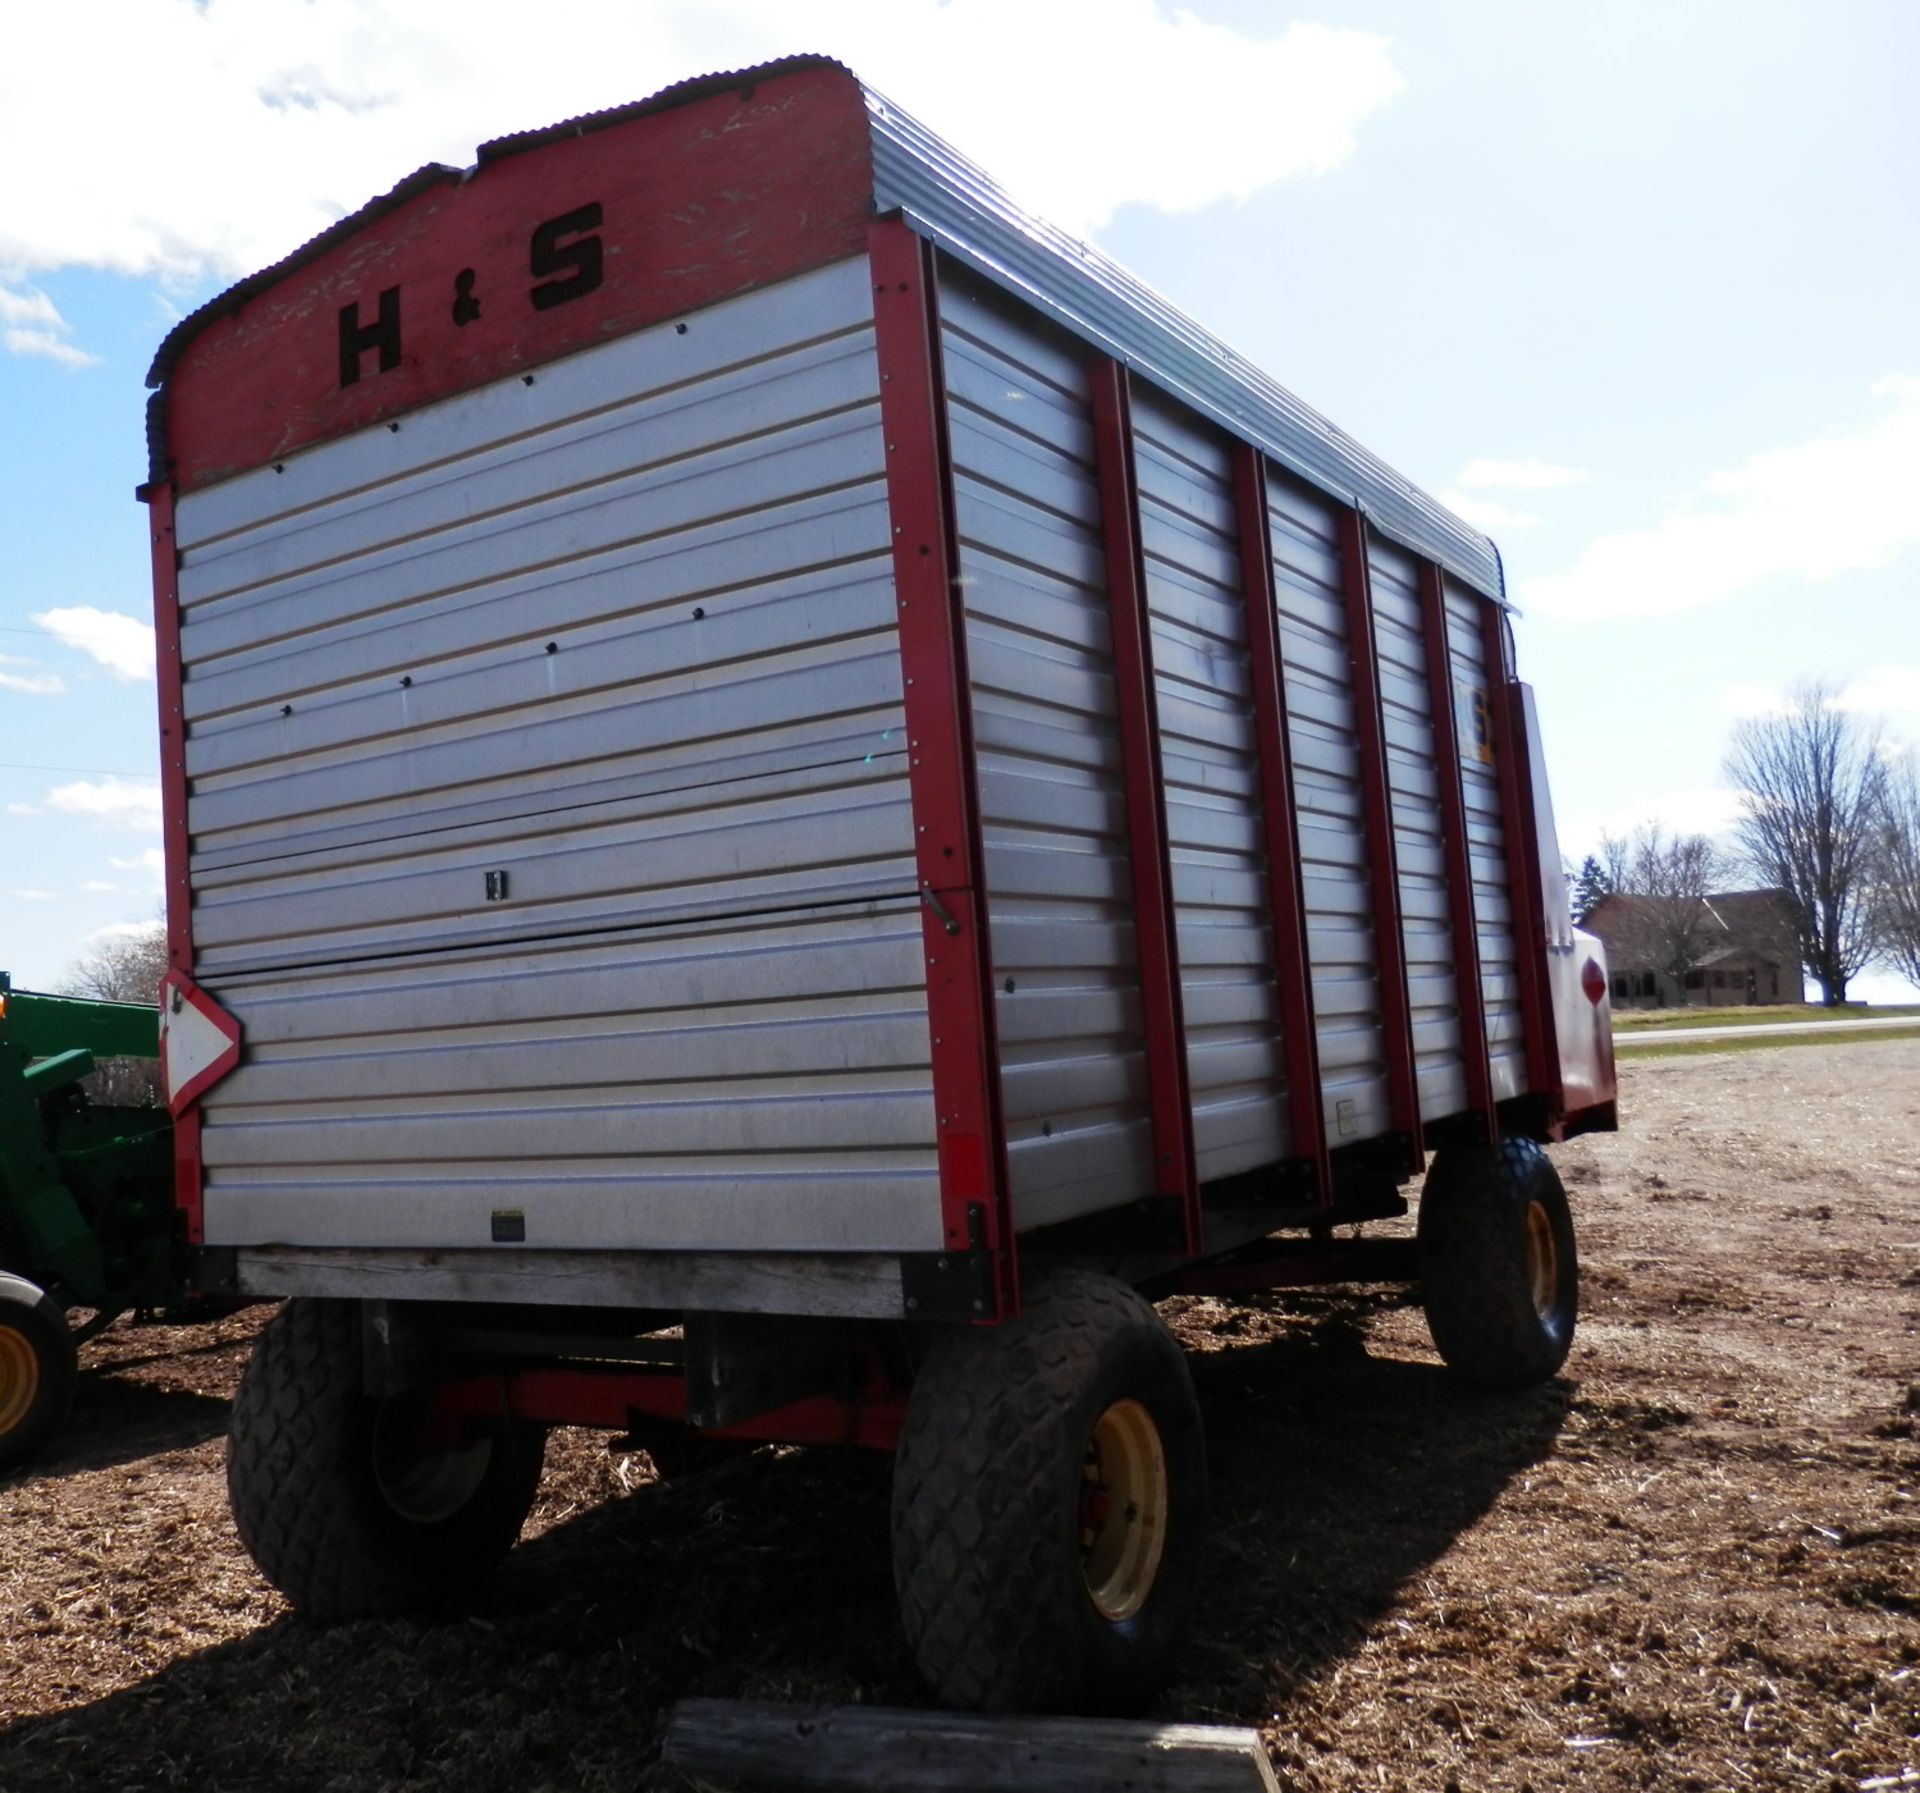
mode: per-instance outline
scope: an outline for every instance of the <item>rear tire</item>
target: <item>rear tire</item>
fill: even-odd
[[[1560,1371],[1573,1341],[1578,1309],[1578,1266],[1573,1222],[1563,1186],[1547,1155],[1532,1141],[1512,1138],[1496,1148],[1450,1148],[1437,1155],[1422,1194],[1418,1217],[1421,1289],[1430,1333],[1443,1360],[1467,1381],[1489,1389],[1515,1389],[1545,1381]]]
[[[1151,1306],[1123,1282],[1090,1272],[1064,1270],[1030,1288],[1021,1318],[995,1327],[952,1327],[941,1336],[916,1381],[896,1461],[893,1500],[893,1556],[902,1622],[922,1673],[949,1705],[990,1710],[1127,1712],[1145,1705],[1170,1673],[1196,1597],[1206,1500],[1206,1471],[1201,1419],[1184,1355]]]
[[[372,1397],[364,1394],[360,1314],[355,1302],[300,1299],[288,1301],[260,1335],[235,1400],[226,1455],[230,1501],[239,1535],[258,1567],[305,1615],[325,1623],[447,1601],[514,1543],[536,1496],[544,1456],[545,1432],[519,1425],[453,1448],[427,1449],[419,1439],[425,1401],[419,1396]]]
[[[70,1409],[77,1377],[77,1347],[62,1310],[54,1299],[28,1280],[0,1272],[0,1473],[27,1463],[59,1427]]]

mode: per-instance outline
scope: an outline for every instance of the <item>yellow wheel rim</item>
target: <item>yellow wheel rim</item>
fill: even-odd
[[[22,1423],[32,1408],[38,1392],[40,1377],[39,1360],[30,1340],[17,1329],[0,1324],[0,1436],[6,1435]]]
[[[1165,1547],[1168,1507],[1168,1481],[1165,1451],[1155,1422],[1142,1403],[1126,1398],[1110,1406],[1095,1423],[1083,1460],[1080,1524],[1082,1568],[1088,1592],[1097,1610],[1109,1621],[1121,1622],[1141,1610],[1153,1588]]]
[[[1550,1318],[1557,1303],[1558,1271],[1558,1249],[1550,1214],[1541,1202],[1529,1202],[1525,1217],[1526,1239],[1526,1263],[1531,1299],[1537,1314],[1543,1320]]]

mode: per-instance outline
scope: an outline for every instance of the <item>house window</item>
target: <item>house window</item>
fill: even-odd
[[[1717,970],[1712,973],[1712,987],[1716,989],[1724,989],[1726,985],[1725,971]]]
[[[1616,975],[1612,981],[1614,999],[1623,1000],[1627,999],[1631,996],[1630,981],[1625,975]]]
[[[1703,988],[1703,973],[1696,970],[1687,972],[1684,982],[1684,987],[1688,990],[1697,990]]]

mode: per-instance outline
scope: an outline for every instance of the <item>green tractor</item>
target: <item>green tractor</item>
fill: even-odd
[[[81,1083],[103,1059],[158,1057],[157,1007],[14,991],[0,972],[0,1473],[24,1463],[62,1423],[74,1393],[78,1347],[128,1310],[179,1312],[188,1300],[172,1195],[171,1121],[164,1106],[110,1106],[92,1101]]]

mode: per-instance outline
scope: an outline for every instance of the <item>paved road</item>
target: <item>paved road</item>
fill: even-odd
[[[1920,1027],[1920,1016],[1862,1018],[1827,1021],[1807,1021],[1679,1028],[1669,1027],[1617,1029],[1613,1040],[1617,1051],[1666,1042],[1698,1042],[1775,1036],[1868,1031],[1881,1029]]]

